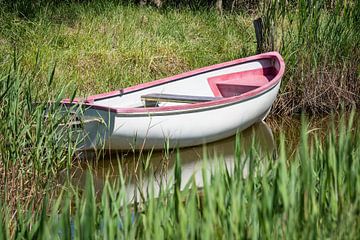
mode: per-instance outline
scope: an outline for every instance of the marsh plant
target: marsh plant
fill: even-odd
[[[357,239],[359,230],[360,156],[360,144],[359,131],[353,127],[353,115],[348,121],[342,120],[339,129],[335,131],[335,126],[329,129],[325,140],[320,142],[316,131],[307,128],[304,120],[301,131],[301,140],[294,156],[287,156],[284,136],[280,137],[279,155],[277,159],[258,158],[255,150],[248,156],[252,167],[249,175],[244,179],[242,161],[236,161],[232,173],[219,161],[218,167],[212,172],[203,171],[204,186],[200,189],[196,188],[195,179],[190,180],[180,191],[181,175],[180,158],[176,162],[174,168],[174,181],[169,185],[162,185],[159,194],[155,199],[152,184],[141,194],[146,197],[146,201],[139,200],[135,203],[127,198],[124,178],[120,176],[118,181],[106,181],[104,188],[99,192],[95,191],[92,175],[89,172],[85,186],[81,191],[72,185],[64,185],[57,199],[50,202],[46,195],[35,211],[24,211],[12,218],[7,212],[6,201],[2,210],[2,237],[13,235],[18,238],[104,239],[131,238],[161,239],[227,238],[233,239],[246,238],[258,239],[269,238],[291,238],[301,239],[318,238]],[[12,230],[7,229],[10,221],[16,228]],[[239,154],[242,149],[236,149]]]
[[[263,1],[262,11],[264,26],[264,35],[263,50],[279,50],[284,57],[287,68],[281,91],[281,96],[276,105],[275,110],[283,113],[306,112],[313,114],[329,113],[344,106],[351,108],[359,103],[359,76],[360,52],[357,46],[360,42],[359,25],[359,17],[360,6],[359,1],[343,1],[331,0],[309,1],[305,0],[293,1]]]
[[[33,71],[26,71],[22,68],[15,52],[13,64],[9,67],[8,71],[1,74],[0,79],[0,159],[1,178],[0,176],[1,199],[10,207],[15,208],[19,206],[24,209],[37,202],[45,192],[52,190],[47,188],[49,181],[52,181],[53,177],[59,169],[69,166],[74,155],[76,141],[72,141],[73,137],[72,132],[65,128],[59,128],[66,122],[67,116],[61,110],[60,102],[63,97],[63,91],[54,90],[53,86],[55,67],[50,68],[48,75],[48,81],[41,91],[36,91],[32,82],[35,75],[39,74],[38,69],[38,58],[35,59]],[[47,98],[39,97],[46,94]]]

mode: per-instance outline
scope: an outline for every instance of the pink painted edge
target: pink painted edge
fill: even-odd
[[[259,74],[259,73],[263,74],[273,68],[269,68],[256,69],[243,71],[238,73],[231,73],[219,76],[216,76],[208,78],[208,83],[210,87],[210,88],[216,97],[222,97],[222,96],[219,89],[218,90],[217,84],[221,83],[226,84],[228,83],[223,83],[224,81],[223,79],[230,75],[234,75],[232,76],[239,74],[255,73]],[[259,85],[260,88],[263,85]],[[225,82],[227,81],[226,79]]]
[[[279,53],[274,51],[275,52],[270,52],[239,59],[226,62],[205,67],[194,70],[166,78],[145,83],[115,91],[90,96],[85,99],[84,105],[95,109],[114,112],[117,113],[140,113],[161,112],[193,109],[226,104],[244,100],[252,97],[276,85],[281,79],[285,71],[285,64],[283,59]],[[190,76],[204,72],[233,65],[266,58],[275,58],[279,61],[280,68],[276,76],[269,83],[242,95],[221,99],[209,102],[205,102],[188,105],[171,106],[146,108],[116,108],[106,107],[94,104],[94,101],[99,99],[111,97],[121,94],[130,92],[160,84],[170,82],[182,78],[190,77]],[[74,103],[78,103],[79,99],[75,98],[71,103],[69,98],[61,101],[65,104]]]

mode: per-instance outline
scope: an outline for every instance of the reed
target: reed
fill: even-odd
[[[26,72],[19,63],[15,52],[13,59],[13,63],[7,72],[1,74],[0,79],[0,175],[1,202],[6,203],[13,215],[18,205],[24,209],[31,208],[36,210],[38,201],[42,199],[44,193],[51,190],[48,185],[52,180],[58,170],[70,165],[74,155],[76,139],[72,136],[71,132],[64,128],[60,129],[60,124],[66,122],[67,115],[62,114],[59,103],[63,96],[64,91],[59,91],[52,88],[55,68],[51,68],[48,75],[48,81],[43,90],[49,94],[49,101],[51,98],[51,105],[40,101],[41,91],[34,93],[32,87],[34,86],[32,81],[38,70],[38,62],[36,58],[32,72]]]
[[[359,49],[356,47],[360,40],[357,15],[359,10],[359,2],[351,1],[341,1],[333,0],[309,1],[302,0],[293,2],[283,1],[264,1],[263,5],[264,25],[264,48],[268,50],[275,49],[280,51],[284,57],[287,65],[287,72],[282,86],[280,98],[275,107],[275,111],[284,114],[290,114],[296,112],[307,112],[314,115],[318,114],[329,113],[334,110],[343,107],[351,108],[359,105],[359,86],[357,82],[359,78],[358,68],[360,61]]]
[[[180,192],[181,171],[177,162],[174,167],[174,181],[161,187],[159,197],[154,198],[154,192],[151,186],[142,193],[148,199],[136,204],[130,203],[126,196],[125,181],[121,176],[117,182],[106,182],[101,194],[96,194],[91,174],[88,174],[86,185],[81,194],[76,188],[66,185],[58,198],[50,205],[47,197],[43,198],[36,211],[25,211],[11,219],[4,206],[1,212],[3,222],[1,222],[2,236],[10,236],[7,223],[14,221],[16,228],[13,233],[16,238],[71,238],[75,239],[130,238],[154,238],[158,239],[179,238],[257,238],[320,238],[357,239],[359,230],[360,162],[359,154],[360,146],[359,131],[354,129],[354,115],[347,120],[342,120],[339,129],[330,128],[324,142],[319,141],[317,133],[310,133],[304,120],[300,131],[301,141],[293,157],[287,157],[284,135],[280,138],[279,156],[277,160],[257,158],[255,153],[249,155],[252,166],[251,174],[244,180],[241,161],[236,162],[233,172],[229,172],[222,163],[211,173],[203,171],[204,188],[197,189],[193,178]]]

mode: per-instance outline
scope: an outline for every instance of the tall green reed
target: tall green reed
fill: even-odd
[[[146,201],[135,203],[127,200],[124,180],[121,176],[117,183],[107,181],[101,193],[96,194],[91,174],[81,195],[77,190],[64,191],[57,201],[47,208],[47,215],[39,209],[35,214],[21,215],[14,219],[23,230],[18,232],[18,237],[25,237],[25,229],[38,229],[35,236],[45,238],[71,236],[75,239],[132,238],[166,239],[171,238],[191,239],[200,238],[227,238],[231,239],[246,238],[259,239],[268,238],[329,238],[356,239],[359,231],[360,162],[359,153],[360,146],[359,129],[353,128],[354,116],[340,122],[340,128],[329,128],[326,139],[320,141],[318,134],[307,127],[305,119],[301,129],[301,140],[295,155],[290,158],[287,154],[284,136],[280,136],[279,159],[259,158],[255,152],[250,159],[253,165],[251,174],[244,178],[243,171],[244,166],[241,161],[235,162],[235,168],[230,171],[219,160],[219,165],[210,172],[203,170],[203,179],[204,185],[202,189],[196,188],[195,179],[190,180],[182,191],[179,191],[179,183],[181,174],[179,166],[174,165],[174,186],[162,186],[159,196],[155,198],[151,183],[144,194],[148,196]],[[43,206],[48,205],[44,198]]]
[[[360,59],[359,50],[356,46],[360,43],[360,35],[357,29],[359,22],[356,16],[359,10],[357,1],[328,1],[324,0],[314,1],[302,0],[298,1],[263,1],[262,11],[264,26],[264,48],[268,50],[279,50],[285,59],[287,68],[281,92],[283,93],[275,107],[275,111],[286,113],[291,113],[305,111],[312,114],[327,113],[345,106],[350,110],[354,105],[359,106],[358,90],[360,86],[356,83],[359,77],[358,70]]]
[[[25,71],[15,51],[13,59],[13,63],[9,68],[7,72],[1,74],[0,79],[0,139],[1,199],[3,203],[16,212],[16,206],[21,205],[25,208],[29,207],[36,208],[45,191],[50,190],[50,184],[53,180],[58,170],[70,164],[74,155],[75,147],[72,134],[68,129],[59,127],[66,121],[66,114],[62,113],[60,102],[63,97],[63,91],[57,92],[53,88],[55,66],[49,70],[48,79],[47,84],[40,88],[33,80],[38,70],[39,58],[37,57],[32,71]],[[33,90],[35,85],[38,90]]]

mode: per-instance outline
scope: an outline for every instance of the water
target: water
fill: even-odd
[[[242,132],[237,136],[235,136],[202,146],[191,147],[179,149],[156,151],[98,152],[87,152],[85,157],[79,161],[75,160],[71,169],[71,179],[73,184],[81,187],[84,186],[87,171],[91,171],[94,178],[94,184],[97,192],[101,192],[107,179],[110,183],[120,182],[121,176],[123,177],[127,194],[130,201],[138,201],[140,194],[147,191],[150,186],[154,191],[155,195],[158,195],[161,186],[171,186],[174,180],[174,170],[176,159],[179,158],[181,167],[181,189],[193,178],[196,185],[200,189],[203,185],[203,172],[199,171],[203,166],[207,175],[221,166],[226,167],[231,175],[235,161],[241,162],[244,166],[242,174],[245,179],[250,173],[250,164],[247,160],[249,154],[257,154],[257,165],[276,158],[280,133],[284,133],[284,138],[287,155],[289,159],[295,154],[299,143],[301,128],[301,122],[300,118],[291,118],[275,119],[267,118],[267,123],[263,122],[259,122]],[[321,139],[325,138],[329,129],[333,127],[338,128],[342,118],[346,123],[350,117],[345,114],[339,114],[334,116],[330,116],[323,118],[314,118],[310,119],[305,123],[307,127],[310,141],[315,134]],[[65,170],[60,176],[60,181],[66,178]],[[250,153],[251,148],[256,152]]]
[[[90,169],[93,173],[95,189],[98,191],[102,190],[106,180],[110,182],[119,182],[122,175],[125,182],[127,195],[130,201],[136,201],[141,192],[145,192],[149,187],[153,189],[155,196],[159,194],[160,186],[171,186],[174,180],[174,170],[176,159],[180,158],[181,174],[181,190],[193,178],[197,187],[201,189],[203,185],[203,172],[201,170],[203,166],[207,176],[221,166],[226,167],[231,175],[235,161],[241,161],[244,167],[242,174],[245,179],[249,174],[249,164],[247,157],[251,149],[258,157],[264,161],[266,156],[269,155],[266,159],[270,159],[276,155],[276,145],[271,128],[264,122],[259,122],[237,135],[226,139],[205,145],[178,149],[155,151],[101,152],[103,153],[87,152],[86,157],[86,161],[80,161],[72,169],[72,183],[81,187],[85,182],[86,171]]]

